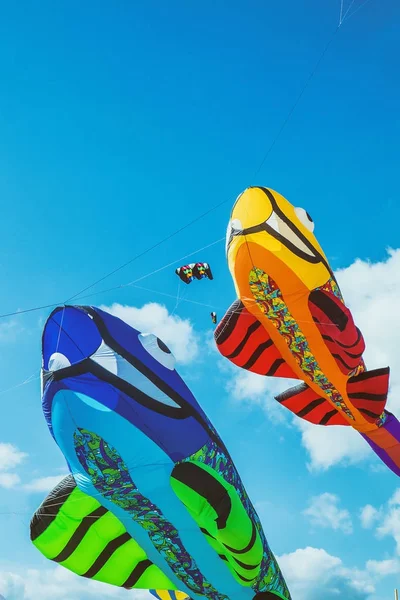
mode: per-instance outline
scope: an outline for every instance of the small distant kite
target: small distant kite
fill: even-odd
[[[197,263],[193,263],[179,267],[175,271],[179,277],[185,284],[189,284],[195,279],[201,280],[207,278],[213,281],[213,277],[211,269],[208,263],[204,262],[199,262]]]
[[[216,324],[217,322],[217,314],[216,312],[212,312],[210,313],[213,324]]]

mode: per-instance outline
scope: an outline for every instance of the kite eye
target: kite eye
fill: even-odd
[[[311,232],[313,232],[315,227],[315,225],[311,217],[306,210],[300,207],[296,207],[295,209],[295,213],[300,222]]]
[[[142,345],[149,354],[158,362],[165,367],[170,370],[174,370],[176,361],[174,356],[164,342],[157,337],[153,334],[143,333],[139,335],[139,340]]]
[[[232,219],[228,224],[227,229],[226,236],[225,251],[227,256],[229,244],[235,232],[240,232],[244,229],[243,228],[242,224],[239,219]]]

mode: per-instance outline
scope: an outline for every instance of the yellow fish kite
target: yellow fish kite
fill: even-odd
[[[367,370],[362,357],[365,347],[364,339],[343,299],[337,282],[320,245],[314,235],[314,222],[304,209],[295,207],[279,194],[265,187],[250,187],[239,196],[233,208],[227,232],[227,259],[238,297],[215,330],[215,339],[220,353],[241,368],[266,376],[294,378],[302,380],[301,384],[277,396],[276,400],[300,417],[316,425],[336,425],[351,426],[359,432],[385,464],[400,477],[400,424],[396,417],[385,409],[389,383],[389,367]]]

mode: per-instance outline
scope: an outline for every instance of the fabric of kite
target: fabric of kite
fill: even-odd
[[[363,358],[365,344],[361,331],[356,327],[351,312],[346,306],[337,282],[324,254],[313,233],[314,224],[309,214],[303,209],[294,207],[281,195],[267,188],[253,187],[244,191],[235,203],[228,226],[226,248],[229,267],[239,297],[232,305],[215,331],[216,344],[222,355],[241,368],[263,375],[299,379],[302,383],[277,396],[277,401],[301,418],[317,425],[350,425],[360,433],[379,457],[395,474],[400,475],[400,424],[396,417],[385,409],[389,384],[389,367],[367,370]]]
[[[31,539],[42,555],[81,576],[120,587],[153,590],[160,598],[226,600],[290,600],[290,594],[275,558],[269,547],[259,519],[225,445],[175,368],[175,360],[166,345],[154,335],[141,333],[114,316],[97,308],[66,306],[54,310],[45,326],[43,336],[43,382],[42,407],[50,431],[66,459],[71,473],[50,493],[31,521]]]
[[[159,590],[154,590],[150,589],[149,592],[158,600],[191,600],[189,596],[188,596],[182,592],[177,591]]]
[[[209,264],[205,262],[199,262],[197,263],[193,263],[186,265],[177,268],[175,272],[184,283],[189,284],[195,279],[199,280],[207,278],[211,280],[214,279]]]

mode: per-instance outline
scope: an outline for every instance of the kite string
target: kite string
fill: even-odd
[[[65,304],[78,297],[85,292],[127,266],[174,237],[200,220],[228,202],[229,198],[227,198],[196,217],[170,234],[119,266],[76,293],[62,303]],[[314,68],[311,72],[292,107],[291,107],[278,132],[268,148],[259,166],[253,174],[254,179],[261,170],[268,157],[284,130],[301,99],[305,91],[318,68],[341,24],[339,24],[320,56]],[[61,303],[53,303],[23,310],[0,315],[1,318],[48,308],[56,306]]]
[[[340,27],[342,23],[343,7],[344,0],[341,0],[340,9],[339,25]]]
[[[6,393],[14,390],[27,384],[37,380],[38,379],[40,379],[40,373],[41,372],[36,369],[34,373],[32,373],[29,377],[25,379],[21,382],[16,384],[11,387],[4,389],[0,391],[0,396]]]
[[[371,0],[364,0],[361,5],[360,5],[350,14],[348,16],[346,20],[347,21],[353,16],[363,7]]]
[[[181,280],[179,277],[178,282],[178,287],[177,291],[176,302],[174,307],[171,313],[171,316],[173,316],[178,306],[179,302],[179,297],[181,284]]]
[[[177,263],[185,259],[190,257],[199,252],[201,252],[225,240],[225,236],[209,244],[190,253],[180,257],[173,261],[138,278],[130,282],[116,286],[106,289],[100,290],[96,292],[82,296],[76,299],[79,300],[85,299],[99,294],[108,292],[127,287],[140,287],[135,285],[135,284],[168,268]]]
[[[166,269],[180,261],[190,257],[195,254],[211,247],[226,239],[224,237],[217,240],[190,253],[180,257],[174,261],[167,264],[142,276],[135,280],[126,284],[122,284],[106,290],[101,290],[81,297],[80,299],[84,299],[90,297],[103,293],[117,289],[121,289],[125,287],[132,287],[153,293],[159,294],[170,297],[174,297],[174,296],[153,290],[134,285],[136,281],[140,281]],[[10,387],[0,391],[0,396],[40,378],[41,374],[41,370],[35,370],[35,372],[22,381]],[[65,311],[65,307],[64,305],[60,323],[56,348],[56,352],[58,351]],[[183,301],[191,302],[195,304],[202,304],[197,302],[186,299],[182,296],[179,301],[179,305]],[[41,308],[46,308],[58,306],[59,305],[55,303]],[[30,312],[31,308],[26,311],[18,311],[17,315],[21,312]],[[209,306],[213,309],[213,305],[204,305],[205,306]],[[4,315],[0,315],[1,318]]]
[[[152,271],[128,283],[93,292],[89,294],[79,297],[80,300],[129,286],[150,276],[162,271],[180,261],[217,244],[226,239],[223,237],[209,244],[171,262],[158,269]],[[53,303],[16,311],[8,313],[0,314],[0,319],[45,309],[49,308],[53,308],[65,303],[61,301]]]
[[[56,354],[58,351],[60,340],[63,323],[65,310],[65,306],[64,305],[62,312],[59,328],[58,337],[56,346],[55,351]]]
[[[341,22],[342,24],[345,20],[347,16],[355,1],[356,0],[352,0],[350,4],[345,12],[342,16],[342,18]],[[342,0],[342,4],[343,2],[343,0]]]

